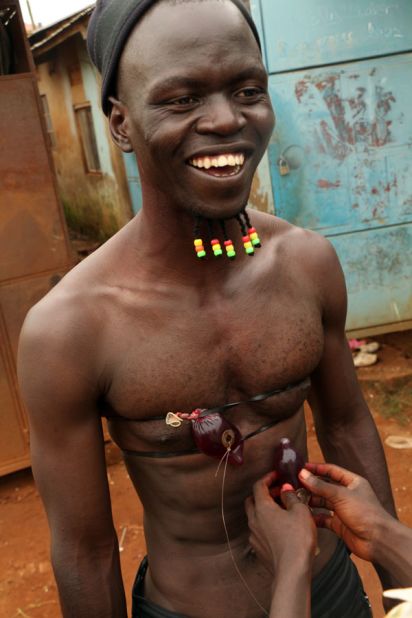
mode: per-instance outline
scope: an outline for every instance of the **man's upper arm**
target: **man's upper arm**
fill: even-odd
[[[345,332],[345,327],[347,308],[347,295],[344,277],[338,258],[333,247],[327,240],[322,238],[318,240],[318,254],[316,255],[314,275],[319,287],[319,298],[321,306],[324,337],[324,345],[321,359],[312,376],[312,391],[309,398],[310,403],[318,422],[332,425],[349,423],[353,421],[358,413],[365,410],[364,400],[359,386]]]
[[[64,546],[69,552],[74,540],[84,547],[109,544],[113,542],[113,530],[104,454],[104,445],[100,420],[96,407],[97,393],[93,371],[90,366],[93,362],[93,354],[87,349],[89,338],[82,337],[70,320],[59,317],[59,311],[56,307],[53,311],[33,309],[26,320],[20,340],[18,371],[22,395],[28,410],[33,471],[46,509],[52,533],[53,558],[58,560],[59,551]]]

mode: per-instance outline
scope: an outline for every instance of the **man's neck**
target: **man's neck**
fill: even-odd
[[[237,254],[236,258],[232,264],[225,252],[223,234],[217,221],[215,227],[216,236],[222,243],[223,255],[219,257],[214,257],[210,244],[209,231],[206,225],[201,228],[200,237],[203,238],[207,256],[204,260],[197,258],[194,246],[196,216],[170,204],[166,204],[160,200],[150,201],[146,199],[142,209],[133,222],[134,227],[133,234],[140,262],[145,264],[146,268],[156,272],[158,278],[172,278],[179,282],[199,286],[207,286],[215,284],[218,280],[225,281],[233,272],[237,271],[248,257],[244,255],[241,230],[235,218],[226,221],[227,236],[234,241]]]

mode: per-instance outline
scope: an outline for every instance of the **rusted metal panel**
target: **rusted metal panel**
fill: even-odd
[[[18,340],[22,324],[29,309],[41,299],[65,274],[64,270],[53,269],[45,273],[41,273],[13,281],[6,284],[0,284],[0,304],[12,356],[14,363],[17,357],[17,350]]]
[[[8,353],[9,348],[5,329],[0,323],[0,475],[16,469],[16,462],[27,464],[28,454],[28,445],[27,426],[21,413],[16,390],[15,373],[11,359]]]
[[[12,32],[20,58],[13,68],[26,71],[0,77],[0,321],[0,474],[4,474],[28,465],[29,457],[27,424],[22,403],[18,394],[16,371],[17,341],[22,324],[27,312],[73,264],[73,260],[62,210],[57,199],[56,186],[50,153],[47,147],[47,135],[37,89],[37,84],[31,57],[29,53],[18,3],[0,1],[0,7],[14,5],[17,12]]]
[[[0,128],[0,207],[0,244],[1,248],[0,281],[3,281],[50,269],[50,263],[60,268],[68,263],[68,247],[63,229],[60,209],[55,194],[53,173],[50,167],[44,136],[40,120],[34,81],[31,76],[11,76],[0,80],[0,99],[1,103]]]

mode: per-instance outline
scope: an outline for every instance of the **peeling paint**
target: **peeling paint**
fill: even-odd
[[[313,98],[313,87],[320,93],[329,113],[330,121],[324,119],[320,120],[318,125],[321,138],[318,142],[318,151],[326,152],[335,158],[342,161],[353,151],[353,147],[360,143],[366,146],[379,147],[385,146],[392,141],[391,128],[393,122],[390,116],[392,112],[396,99],[392,91],[386,89],[380,84],[375,84],[370,91],[364,86],[357,87],[354,95],[345,97],[341,93],[342,89],[340,73],[327,73],[320,78],[307,76],[296,83],[295,90],[295,95],[299,104],[309,107],[308,100]],[[359,79],[359,74],[349,77]]]
[[[307,93],[308,89],[308,84],[306,79],[304,79],[297,82],[295,88],[295,95],[299,103],[303,102],[302,101],[303,96]]]
[[[260,211],[265,212],[270,212],[271,210],[269,206],[269,199],[268,195],[264,190],[260,179],[259,172],[256,172],[253,180],[251,192],[249,200],[250,206]]]
[[[270,92],[277,115],[277,129],[270,146],[272,181],[278,215],[299,226],[316,230],[330,239],[336,248],[346,275],[349,295],[349,328],[400,321],[411,318],[410,290],[412,261],[412,134],[409,75],[412,68],[412,30],[408,27],[412,17],[412,1],[371,0],[319,1],[316,6],[303,0],[288,0],[280,14],[272,0],[256,0],[264,27],[266,59],[270,75]],[[300,167],[281,178],[277,164],[279,157],[291,144],[298,144],[304,151],[304,160]],[[276,40],[285,42],[281,59],[275,52]],[[294,21],[288,18],[300,4],[301,10]],[[398,305],[397,313],[390,305],[393,299]]]
[[[317,182],[317,186],[322,189],[330,189],[339,188],[341,185],[340,179],[334,182],[331,182],[327,180],[323,179],[319,179]]]

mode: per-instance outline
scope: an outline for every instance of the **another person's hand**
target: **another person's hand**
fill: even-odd
[[[276,472],[267,475],[255,483],[252,496],[247,499],[245,505],[250,531],[250,543],[258,557],[270,572],[274,573],[278,567],[283,568],[290,564],[291,568],[295,569],[299,566],[311,565],[317,547],[317,536],[316,527],[308,507],[300,501],[291,485],[284,485],[281,490],[280,499],[285,508],[278,505],[274,500],[270,492],[270,487],[276,479]]]
[[[381,529],[381,523],[392,519],[379,502],[372,488],[367,480],[353,473],[332,464],[307,464],[305,469],[300,472],[299,477],[300,481],[312,494],[310,506],[328,509],[330,513],[320,513],[314,515],[317,526],[327,528],[336,533],[345,543],[350,550],[362,559],[372,561],[376,559],[376,536]],[[323,477],[326,481],[318,477]]]

